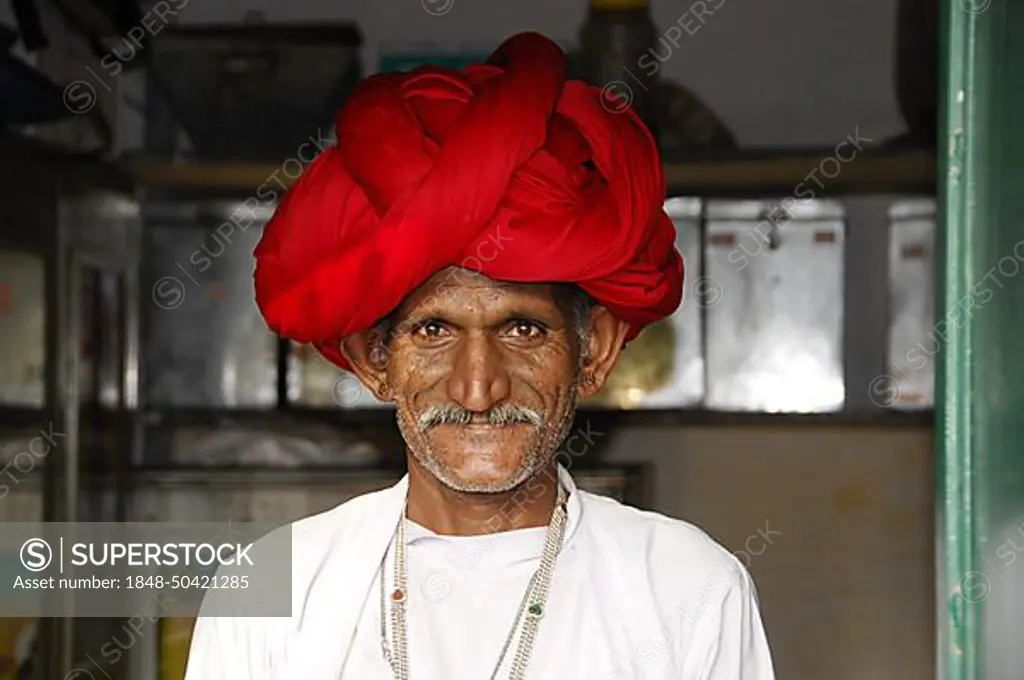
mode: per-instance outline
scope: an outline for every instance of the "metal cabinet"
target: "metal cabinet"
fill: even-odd
[[[271,211],[263,208],[252,209],[234,201],[186,201],[146,203],[142,289],[152,294],[143,306],[146,404],[156,408],[211,408],[226,407],[269,408],[277,405],[277,340],[265,325],[254,300],[252,279],[254,267],[252,253]]]
[[[123,513],[123,491],[114,481],[109,489],[97,490],[88,484],[95,468],[124,469],[138,440],[133,412],[138,399],[138,267],[140,220],[130,178],[106,164],[6,139],[0,143],[0,185],[6,214],[0,231],[0,331],[6,339],[0,369],[6,383],[0,396],[0,428],[6,451],[12,455],[4,472],[26,485],[19,492],[18,516],[33,509],[31,488],[37,488],[43,520],[116,519]],[[32,645],[24,671],[40,678],[63,677],[72,669],[86,635],[103,627],[79,624],[73,619],[45,619]],[[48,447],[23,445],[36,437],[50,437]],[[94,493],[112,497],[111,503],[96,503]]]

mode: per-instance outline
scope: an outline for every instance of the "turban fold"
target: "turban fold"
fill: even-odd
[[[314,345],[329,361],[349,369],[339,344],[345,336],[369,329],[435,273],[449,266],[461,266],[500,281],[575,283],[629,325],[628,341],[646,325],[672,314],[682,298],[683,262],[675,247],[675,228],[663,209],[665,189],[660,159],[651,134],[632,110],[613,111],[599,88],[566,79],[566,59],[558,45],[536,33],[522,33],[506,40],[485,63],[459,69],[425,66],[408,73],[374,75],[363,81],[336,117],[337,144],[323,151],[284,196],[255,250],[255,299],[270,328],[285,338]]]

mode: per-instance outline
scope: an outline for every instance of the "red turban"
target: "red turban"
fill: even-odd
[[[269,326],[283,337],[315,345],[325,357],[346,370],[349,365],[338,347],[343,337],[370,328],[435,273],[449,266],[464,266],[498,281],[575,283],[630,326],[630,340],[646,325],[672,313],[682,300],[683,262],[675,247],[675,228],[663,209],[665,187],[659,156],[651,134],[632,111],[614,112],[605,108],[599,88],[566,79],[566,58],[558,46],[538,33],[523,33],[504,41],[487,62],[459,70],[425,66],[409,73],[375,75],[363,81],[335,119],[338,143],[322,152],[286,194],[256,248],[255,298]]]

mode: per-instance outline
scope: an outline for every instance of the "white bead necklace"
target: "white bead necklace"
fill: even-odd
[[[526,617],[509,675],[509,680],[523,680],[530,659],[546,604],[554,568],[563,541],[567,517],[567,493],[560,483],[555,508],[548,526],[541,560],[527,587],[490,679],[496,679],[525,613]],[[386,598],[385,571],[386,553],[379,572],[381,605],[380,626],[382,650],[392,669],[395,680],[409,680],[406,609],[408,598],[408,576],[406,556],[405,525],[407,507],[403,509],[393,540],[395,549],[394,572],[395,587],[390,598]],[[390,618],[393,646],[388,641],[387,618]],[[390,617],[386,614],[386,603],[390,599]]]

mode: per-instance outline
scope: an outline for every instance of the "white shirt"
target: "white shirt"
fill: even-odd
[[[577,490],[564,468],[559,475],[570,491],[565,538],[526,677],[538,680],[773,680],[774,674],[752,581],[738,560],[693,525]],[[293,525],[293,616],[274,619],[200,618],[193,639],[185,680],[392,680],[381,648],[379,568],[402,510],[407,479],[390,489],[366,495]],[[546,529],[542,527],[474,537],[439,536],[410,522],[407,527],[409,581],[408,608],[409,669],[412,680],[477,680],[490,678],[529,580],[539,561]],[[513,640],[498,678],[506,679],[518,640]],[[385,570],[389,594],[393,584],[390,557]]]
[[[459,680],[463,678],[490,678],[512,626],[530,578],[539,564],[547,528],[533,528],[482,536],[441,536],[412,522],[407,522],[409,663],[410,675],[423,680]],[[379,575],[370,590],[377,595],[369,598],[359,620],[352,651],[342,674],[343,679],[391,679],[391,671],[381,653]],[[543,623],[539,645],[547,634],[557,637],[563,622],[557,618],[565,609],[556,606]],[[387,561],[385,574],[386,594],[394,589],[392,550]],[[518,641],[516,637],[505,654],[503,669],[514,659]],[[569,567],[570,555],[562,554],[559,566],[563,575]],[[556,569],[552,587],[559,589],[562,585]],[[556,598],[549,598],[549,605],[554,607]]]

